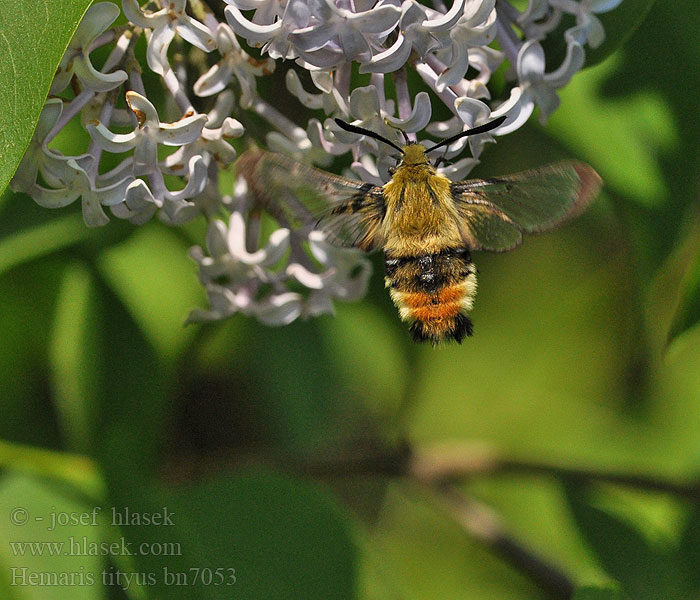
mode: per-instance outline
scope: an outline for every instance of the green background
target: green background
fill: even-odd
[[[201,242],[202,224],[176,231],[154,222],[138,229],[115,221],[101,230],[86,230],[76,206],[54,211],[40,209],[25,195],[4,194],[0,209],[0,597],[13,599],[188,598],[415,600],[524,600],[557,597],[462,528],[427,488],[412,479],[376,473],[379,457],[409,444],[419,451],[445,441],[465,443],[465,459],[494,454],[508,461],[506,467],[470,474],[456,488],[494,511],[514,539],[566,573],[581,587],[577,600],[700,598],[700,493],[697,485],[700,461],[700,215],[698,202],[700,89],[700,14],[696,0],[657,3],[621,49],[577,75],[561,94],[561,106],[543,129],[534,122],[488,147],[474,176],[502,174],[573,156],[589,162],[606,181],[600,199],[584,216],[560,231],[528,239],[520,249],[503,255],[476,254],[480,285],[473,317],[476,335],[459,346],[434,348],[413,345],[383,286],[380,256],[365,301],[336,305],[337,314],[273,329],[239,315],[218,325],[182,327],[189,310],[205,303],[187,247]],[[70,537],[92,542],[179,544],[179,556],[158,556],[153,546],[139,556],[24,556],[8,542],[67,542]],[[164,569],[171,573],[235,568],[235,585],[166,586]],[[27,572],[95,574],[95,585],[51,586],[11,585],[22,568]],[[173,525],[114,526],[110,520],[112,506],[138,514],[173,512]],[[100,523],[70,524],[48,531],[51,515],[89,512],[100,506]],[[116,572],[154,574],[155,584],[103,586],[101,577]],[[2,140],[17,126],[16,158],[6,153],[3,168],[14,169],[28,135],[24,123],[2,120]],[[51,79],[31,89],[39,99],[9,99],[35,118]],[[604,483],[606,472],[639,476],[635,486]],[[643,492],[650,482],[691,483],[674,491]],[[349,475],[342,463],[349,456],[369,459]],[[56,65],[70,33],[44,59]],[[12,524],[15,507],[27,509],[27,525]],[[615,11],[602,16],[622,33],[626,28]],[[330,462],[329,473],[303,472],[320,462]],[[587,470],[586,477],[573,477],[572,469]],[[66,32],[77,18],[66,16]]]

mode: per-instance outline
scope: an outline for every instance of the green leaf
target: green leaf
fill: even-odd
[[[197,280],[195,266],[187,254],[187,246],[169,229],[154,223],[139,229],[129,240],[102,253],[97,261],[100,272],[113,291],[125,305],[160,357],[173,361],[196,332],[196,327],[184,327],[185,319],[192,308],[205,302],[201,286]]]
[[[88,453],[93,446],[94,420],[98,414],[101,394],[98,387],[98,371],[95,367],[95,357],[101,354],[98,337],[96,295],[90,272],[83,264],[76,262],[66,268],[56,307],[53,331],[49,347],[49,358],[52,370],[52,380],[57,414],[67,449],[74,452]]]
[[[605,33],[605,38],[602,44],[596,48],[585,45],[586,58],[585,66],[588,67],[596,65],[608,57],[624,44],[644,20],[654,4],[655,0],[623,0],[614,10],[594,15],[602,22]],[[542,44],[545,51],[548,71],[554,70],[563,62],[566,56],[567,48],[565,37],[566,30],[577,25],[574,17],[570,15],[565,15],[557,28],[546,37]]]
[[[0,437],[16,442],[47,447],[57,446],[61,440],[55,421],[54,409],[50,401],[45,351],[47,333],[51,327],[51,316],[62,271],[63,265],[54,258],[25,265],[0,277],[0,296],[2,303],[0,314],[0,353],[7,360],[0,360],[0,388],[2,392],[2,417],[0,421]]]
[[[0,241],[0,274],[26,262],[71,246],[90,236],[91,232],[85,225],[79,213],[74,215],[62,216],[54,220],[33,226],[28,229],[16,232]]]
[[[569,485],[567,491],[567,496],[574,517],[584,537],[596,555],[605,571],[620,584],[623,597],[636,600],[680,599],[679,590],[681,584],[677,574],[678,564],[672,560],[673,555],[669,548],[658,545],[652,545],[635,527],[609,512],[591,504],[583,491],[575,485]]]
[[[84,13],[90,4],[90,0],[44,0],[40,2],[27,2],[20,0],[4,0],[0,12],[0,86],[0,179],[0,191],[4,191],[19,163],[32,135],[56,69],[65,50]]]
[[[155,464],[162,441],[173,396],[171,392],[176,382],[171,369],[162,361],[139,325],[94,269],[99,308],[95,321],[99,346],[98,355],[93,357],[91,368],[96,369],[98,381],[96,388],[99,397],[94,402],[98,412],[93,419],[93,453],[110,472],[129,473],[133,475],[150,473]]]
[[[575,594],[572,600],[623,600],[618,590],[611,588],[591,587],[587,586],[579,589]]]
[[[56,310],[50,345],[50,355],[57,410],[65,444],[71,449],[81,451],[99,459],[106,468],[116,471],[148,473],[153,465],[161,441],[173,385],[172,372],[162,363],[145,335],[117,297],[109,290],[93,265],[76,261],[67,269]]]
[[[655,0],[623,0],[619,6],[611,11],[597,15],[603,25],[606,38],[598,48],[586,50],[586,66],[591,66],[600,62],[609,56],[627,41],[634,31],[639,27],[646,17],[654,4]]]
[[[0,439],[0,468],[20,471],[40,477],[54,479],[79,489],[83,494],[96,498],[103,496],[105,490],[101,476],[95,464],[84,456],[47,450],[31,446],[12,443]]]
[[[657,207],[668,201],[663,169],[658,157],[674,148],[678,140],[678,135],[668,103],[659,92],[646,93],[638,92],[610,98],[603,94],[603,86],[622,71],[622,56],[617,56],[594,69],[587,70],[574,77],[568,86],[560,91],[561,105],[548,122],[548,130],[580,156],[592,164],[601,175],[607,188],[624,195],[649,208]]]
[[[700,218],[696,217],[689,230],[674,250],[658,270],[651,284],[647,304],[647,319],[654,344],[654,349],[660,354],[672,339],[698,322],[700,315]]]
[[[272,598],[283,600],[352,600],[355,596],[355,544],[351,535],[350,522],[329,494],[320,487],[261,469],[232,476],[226,475],[199,484],[169,489],[137,484],[133,478],[121,483],[113,479],[112,500],[119,519],[124,519],[127,509],[131,515],[166,513],[171,524],[125,526],[122,532],[135,549],[144,543],[173,551],[159,555],[155,552],[141,552],[136,558],[138,571],[154,574],[155,584],[147,586],[149,592],[168,599],[189,598],[207,599],[230,598],[253,600]],[[219,583],[206,583],[212,572]],[[221,570],[223,581],[216,574],[217,569]]]
[[[679,548],[679,554],[680,560],[684,568],[684,574],[688,582],[689,592],[689,598],[691,593],[700,598],[700,554],[700,507],[695,506],[692,510],[686,523],[681,538]]]
[[[0,480],[0,538],[4,541],[0,546],[0,596],[14,600],[31,600],[39,598],[49,600],[96,600],[105,598],[101,584],[101,574],[106,565],[104,555],[89,555],[81,549],[100,543],[102,530],[98,523],[99,511],[82,501],[63,495],[46,482],[28,475],[17,473],[7,473]],[[46,581],[43,585],[32,583],[30,578]],[[2,584],[9,585],[7,593],[2,588]],[[51,585],[52,577],[58,582]],[[71,521],[70,515],[77,518]],[[85,515],[81,521],[79,515]]]

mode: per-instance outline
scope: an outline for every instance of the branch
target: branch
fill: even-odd
[[[451,442],[414,450],[407,468],[410,475],[424,482],[455,482],[478,475],[506,472],[518,472],[550,475],[569,480],[587,482],[594,481],[610,483],[656,492],[668,493],[696,502],[700,502],[700,481],[673,481],[662,476],[604,471],[589,468],[564,466],[525,460],[503,458],[491,447],[481,444],[458,442]]]
[[[574,581],[563,571],[522,544],[508,533],[496,513],[486,506],[462,494],[449,485],[429,486],[438,504],[444,507],[470,536],[476,539],[505,561],[527,576],[555,600],[570,600],[573,596],[575,589]]]

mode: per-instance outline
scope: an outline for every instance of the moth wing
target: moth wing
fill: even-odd
[[[252,149],[245,152],[235,164],[236,173],[244,177],[257,203],[264,208],[283,225],[296,229],[307,225],[326,232],[329,243],[342,247],[356,247],[368,252],[382,245],[380,228],[385,212],[382,188],[371,184],[351,180],[302,164],[283,155]]]
[[[456,182],[451,185],[452,197],[461,220],[460,225],[463,238],[470,248],[477,250],[506,251],[517,247],[522,241],[522,233],[537,233],[551,229],[580,214],[594,199],[602,184],[600,177],[589,165],[576,162],[561,162],[538,169],[523,172],[506,177]]]

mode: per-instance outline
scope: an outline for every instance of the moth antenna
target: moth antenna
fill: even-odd
[[[355,126],[336,118],[335,121],[337,125],[346,131],[355,133],[367,136],[382,142],[392,147],[398,151],[403,155],[404,151],[396,144],[384,137],[367,129]]]
[[[390,122],[388,119],[385,119],[385,124],[390,127],[399,131],[401,134],[403,138],[406,145],[410,145],[411,141],[405,131],[399,127]]]
[[[426,150],[426,153],[430,152],[436,149],[450,144],[464,137],[484,133],[492,130],[500,126],[505,121],[507,117],[504,115],[490,122],[472,129],[462,132],[444,140]]]

